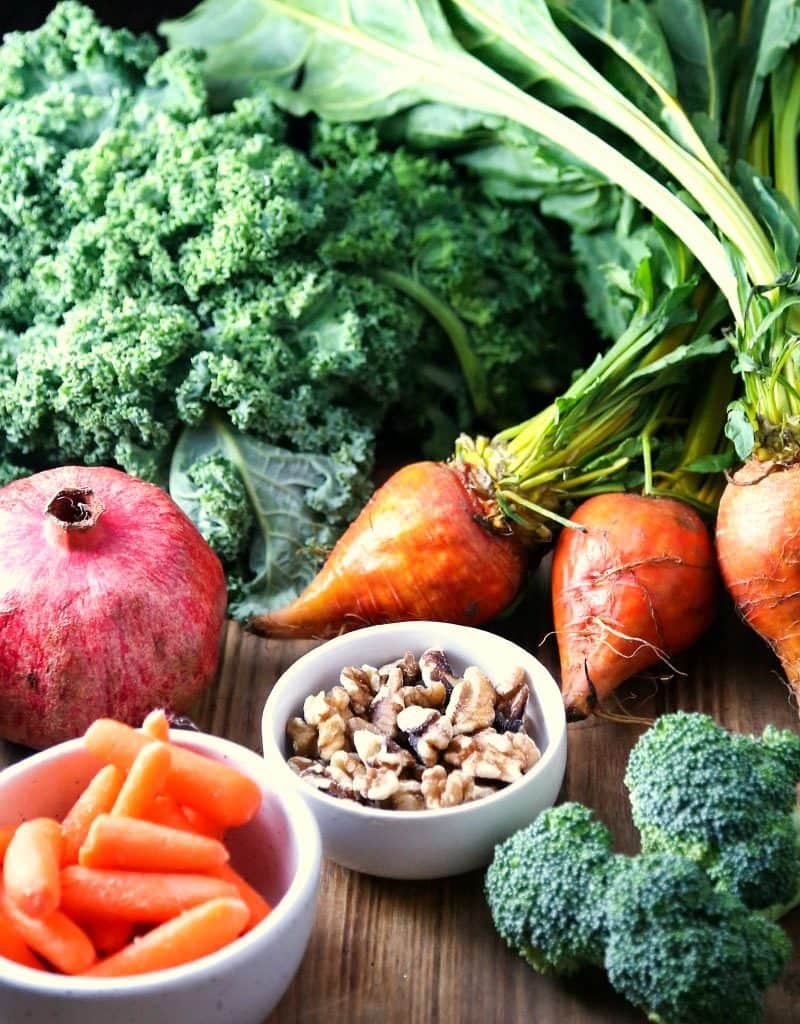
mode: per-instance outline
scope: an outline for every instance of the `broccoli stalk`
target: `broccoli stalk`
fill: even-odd
[[[718,889],[732,893],[749,906],[776,920],[800,902],[800,815],[797,808],[796,786],[800,779],[800,736],[768,726],[760,737],[730,733],[704,714],[678,712],[661,717],[638,741],[630,755],[625,778],[630,797],[634,823],[640,832],[643,852],[669,852],[685,855],[703,868]]]
[[[614,988],[659,1024],[756,1024],[762,1018],[762,992],[776,980],[791,955],[790,943],[780,928],[752,910],[734,896],[716,889],[706,873],[691,859],[675,854],[644,854],[630,858],[612,852],[610,832],[585,807],[570,802],[544,812],[533,824],[497,846],[485,879],[486,895],[496,928],[510,947],[538,971],[569,974],[586,965],[603,965]]]

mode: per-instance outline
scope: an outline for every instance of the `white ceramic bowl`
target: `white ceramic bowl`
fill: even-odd
[[[227,833],[231,862],[275,908],[261,923],[226,948],[193,963],[146,975],[111,980],[70,977],[45,973],[0,960],[0,1021],[7,1024],[47,1022],[51,1024],[256,1024],[261,1024],[288,987],[304,955],[314,921],[321,865],[320,837],[315,821],[293,791],[274,784],[270,772],[257,754],[232,742],[201,733],[173,730],[172,739],[180,745],[228,763],[252,776],[262,788],[262,805],[257,815],[245,825]],[[41,815],[61,818],[101,763],[77,740],[62,743],[0,772],[0,824],[10,824]]]
[[[275,779],[294,787],[312,811],[321,830],[324,854],[340,865],[368,874],[401,879],[437,878],[461,873],[487,865],[497,843],[533,820],[542,810],[553,804],[561,787],[566,761],[566,721],[561,695],[554,678],[533,655],[506,639],[481,629],[436,622],[395,623],[364,628],[328,641],[299,659],[282,675],[267,699],[262,726],[264,756]],[[532,685],[527,710],[531,733],[543,757],[524,777],[489,797],[444,810],[405,811],[376,809],[326,795],[297,776],[285,761],[291,754],[284,730],[290,717],[300,714],[305,697],[337,684],[341,668],[351,665],[383,665],[410,651],[418,658],[426,648],[442,648],[457,676],[469,665],[476,665],[493,679],[515,664],[525,667]]]

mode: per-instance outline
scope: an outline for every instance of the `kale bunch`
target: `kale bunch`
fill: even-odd
[[[374,127],[291,121],[261,91],[214,112],[202,78],[198,53],[184,49],[161,54],[154,39],[102,26],[88,8],[67,0],[35,32],[7,34],[0,51],[0,407],[0,480],[65,461],[113,465],[163,483],[170,465],[185,508],[215,508],[208,536],[247,588],[256,579],[265,604],[288,581],[266,582],[270,568],[258,561],[288,521],[274,488],[265,495],[255,479],[275,449],[331,460],[301,488],[305,514],[290,517],[292,550],[312,559],[355,515],[367,495],[377,432],[393,423],[401,436],[443,458],[458,432],[481,418],[504,425],[529,412],[532,396],[561,384],[572,363],[559,340],[566,282],[552,241],[532,211],[510,210],[484,196],[441,157],[381,146]],[[197,436],[219,422],[227,432],[210,445]],[[241,438],[269,446],[248,462]],[[193,471],[188,452],[219,467]],[[176,471],[174,449],[183,429],[187,431]],[[321,487],[329,474],[344,490]]]

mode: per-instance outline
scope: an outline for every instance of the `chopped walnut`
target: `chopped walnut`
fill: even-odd
[[[404,685],[406,684],[418,681],[420,677],[420,670],[418,662],[412,652],[407,651],[402,658],[383,666],[378,669],[379,674],[386,679],[393,668],[399,668],[402,673]]]
[[[398,790],[400,783],[397,773],[390,768],[376,766],[365,768],[364,774],[357,777],[354,781],[356,792],[365,799],[376,802],[387,800]]]
[[[448,700],[453,688],[460,681],[454,675],[446,656],[443,651],[431,648],[425,651],[420,658],[419,665],[420,672],[424,686],[433,693],[441,694],[440,704],[444,705]]]
[[[398,713],[404,708],[403,698],[398,694],[403,685],[403,676],[402,669],[395,664],[390,670],[386,681],[375,696],[369,708],[369,719],[381,732],[390,737],[394,737],[397,732],[396,722]]]
[[[422,792],[421,782],[415,779],[399,780],[398,790],[389,798],[389,804],[392,809],[399,810],[425,810],[425,801]]]
[[[406,734],[409,744],[423,765],[430,766],[436,764],[440,752],[447,748],[452,737],[452,727],[450,721],[435,710],[413,705],[402,710],[397,718],[397,725]]]
[[[288,760],[293,771],[320,790],[333,796],[389,809],[412,810],[451,807],[487,796],[520,777],[539,760],[539,750],[524,730],[524,712],[530,686],[523,668],[512,669],[497,686],[476,666],[466,668],[461,679],[455,676],[443,650],[430,648],[417,660],[411,652],[379,668],[368,665],[342,667],[337,684],[306,697],[302,716],[288,720],[286,731],[295,755]]]
[[[529,686],[525,670],[520,666],[514,666],[506,676],[494,684],[497,696],[495,724],[499,731],[520,731],[523,724],[523,718],[529,694]]]
[[[475,667],[471,665],[464,673],[463,679],[454,687],[445,713],[451,721],[454,734],[474,733],[493,724],[495,717],[496,692],[490,679]]]
[[[356,779],[365,774],[365,769],[359,757],[351,752],[340,750],[333,754],[328,767],[328,774],[337,784],[352,797],[357,791]]]
[[[300,717],[292,717],[287,724],[286,731],[295,754],[308,758],[312,758],[318,755],[317,740],[317,730]]]
[[[317,762],[313,762],[302,768],[298,773],[300,777],[308,782],[316,788],[336,798],[347,798],[351,795],[351,791],[341,787],[329,773],[328,766]],[[289,764],[297,771],[299,765],[291,765],[291,758]]]
[[[486,729],[471,736],[460,735],[454,738],[444,755],[445,762],[476,778],[513,782],[530,769],[540,758],[539,749],[526,733],[498,733],[492,729]]]
[[[453,807],[468,802],[473,798],[474,784],[474,778],[458,770],[448,773],[443,765],[438,764],[424,770],[421,787],[426,807],[430,809]]]
[[[354,666],[349,666],[341,670],[339,684],[348,693],[351,709],[357,715],[362,715],[367,711],[377,691],[373,691],[371,684],[371,678],[365,669]]]

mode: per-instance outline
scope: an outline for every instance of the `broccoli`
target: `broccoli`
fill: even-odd
[[[690,859],[674,854],[648,854],[626,859],[624,868],[614,873],[604,900],[607,937],[604,963],[611,986],[655,1021],[664,1024],[755,1024],[763,1018],[762,992],[779,977],[791,954],[791,944],[782,930],[732,896],[715,889],[706,873]]]
[[[790,956],[790,944],[782,930],[732,895],[717,890],[705,872],[693,861],[677,854],[641,854],[632,858],[613,853],[610,833],[583,805],[568,803],[544,812],[534,823],[498,845],[486,875],[485,892],[495,926],[508,945],[538,971],[568,975],[590,964],[603,967],[615,989],[660,1024],[754,1024],[761,1019],[761,994],[777,978]]]
[[[475,426],[476,410],[505,425],[529,413],[531,396],[562,383],[572,367],[561,340],[567,273],[544,226],[530,208],[504,209],[440,157],[381,146],[374,127],[293,121],[259,91],[224,110],[212,110],[197,52],[182,49],[160,54],[155,39],[102,26],[88,8],[70,1],[58,4],[39,30],[7,34],[0,50],[0,461],[4,478],[68,461],[115,466],[164,483],[181,433],[220,419],[241,436],[297,454],[330,459],[343,492],[325,489],[313,511],[318,535],[289,538],[308,560],[344,529],[366,490],[378,432],[390,425],[419,449],[435,429],[433,457],[447,456],[459,431]],[[243,576],[271,545],[253,487],[237,464],[241,487],[225,471],[193,475],[201,497],[185,507],[206,510],[199,524],[224,558],[229,575]],[[261,610],[285,595],[286,574],[262,571]],[[252,509],[241,509],[243,487]]]
[[[485,879],[485,892],[495,926],[510,947],[538,971],[568,975],[589,964],[602,965],[606,940],[606,924],[603,906],[604,896],[619,859],[612,853],[612,838],[608,829],[596,819],[588,808],[576,803],[566,803],[542,813],[533,823],[497,846]]]
[[[800,816],[797,809],[796,783],[800,782],[800,736],[768,726],[760,737],[730,733],[705,714],[678,712],[663,716],[638,740],[630,756],[624,781],[630,794],[633,820],[640,833],[643,852],[671,852],[685,855],[698,863],[720,889],[732,893],[749,906],[776,918],[800,901]]]

